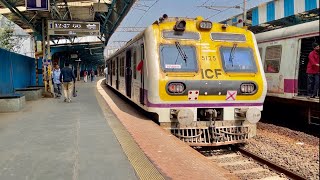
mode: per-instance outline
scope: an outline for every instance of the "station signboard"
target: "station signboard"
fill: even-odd
[[[26,9],[29,10],[36,10],[45,11],[49,11],[49,0],[25,0]]]
[[[52,35],[71,36],[96,36],[100,35],[100,22],[89,22],[69,21],[62,21],[48,20],[48,35]]]

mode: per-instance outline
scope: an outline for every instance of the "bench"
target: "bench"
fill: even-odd
[[[31,87],[27,88],[21,88],[15,89],[15,93],[17,94],[21,94],[25,96],[26,101],[37,100],[41,98],[42,97],[41,90],[40,88],[36,88]]]
[[[0,113],[12,112],[16,112],[19,111],[24,108],[26,104],[26,100],[24,95],[14,94],[12,95],[0,95]]]
[[[28,86],[28,88],[40,88],[42,96],[43,95],[44,95],[45,90],[45,86],[43,85],[37,85],[33,86]]]

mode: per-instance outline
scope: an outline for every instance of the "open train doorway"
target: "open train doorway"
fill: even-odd
[[[301,39],[301,46],[299,63],[298,82],[298,96],[307,96],[307,81],[308,77],[306,72],[307,70],[307,66],[309,59],[308,57],[311,51],[313,51],[313,43],[319,43],[319,36],[313,36],[315,37],[310,37]]]

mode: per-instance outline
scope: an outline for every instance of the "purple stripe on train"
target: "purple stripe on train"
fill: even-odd
[[[284,79],[284,92],[287,93],[297,93],[298,87],[298,80],[296,79]]]

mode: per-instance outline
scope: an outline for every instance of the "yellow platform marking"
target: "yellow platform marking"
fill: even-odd
[[[129,133],[119,120],[114,118],[107,118],[112,113],[120,110],[115,104],[108,94],[104,90],[101,86],[102,79],[97,82],[97,89],[100,94],[103,98],[102,100],[96,92],[96,97],[103,112],[105,117],[106,117],[108,123],[112,129],[122,148],[124,152],[128,158],[138,177],[142,180],[163,180],[165,179],[161,174],[150,161],[143,152],[138,146]],[[113,112],[106,108],[103,108],[108,104],[110,108]]]

